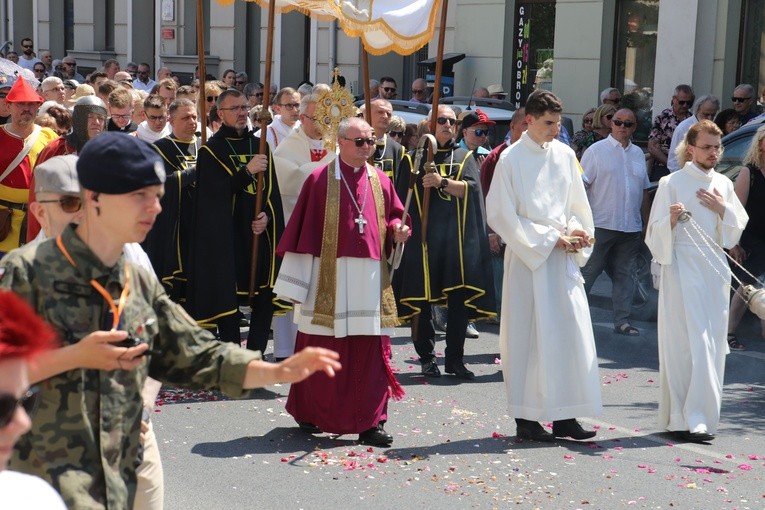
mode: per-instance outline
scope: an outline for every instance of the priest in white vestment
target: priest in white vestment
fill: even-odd
[[[266,138],[273,153],[279,144],[284,140],[299,126],[299,108],[301,97],[299,93],[294,89],[290,87],[285,87],[279,91],[276,96],[275,103],[271,105],[274,115],[273,121],[266,127]],[[254,135],[260,138],[262,135],[259,128]]]
[[[584,430],[575,417],[599,415],[602,409],[598,364],[588,304],[579,267],[584,265],[591,251],[589,247],[594,230],[593,220],[575,153],[566,145],[556,140],[560,127],[562,105],[556,96],[548,91],[538,90],[530,95],[526,105],[527,130],[520,139],[501,154],[486,201],[488,225],[507,243],[505,258],[500,334],[500,348],[503,372],[509,404],[509,414],[516,419],[518,437],[544,441],[567,436],[577,439],[586,439],[594,436],[596,432]],[[539,425],[540,421],[554,421],[552,434]]]
[[[315,118],[316,105],[319,96],[316,92],[305,96],[300,100],[299,127],[283,140],[273,152],[274,163],[281,196],[285,222],[287,224],[294,208],[303,185],[309,175],[316,169],[334,160],[336,152],[326,150],[322,136]],[[274,351],[274,356],[277,361],[290,356],[294,353],[297,330],[297,325],[294,320],[294,313],[291,309],[283,315],[274,317],[272,323]]]
[[[731,248],[736,245],[748,220],[748,216],[736,195],[731,180],[713,170],[721,155],[721,131],[712,121],[702,120],[690,128],[683,143],[678,146],[678,158],[682,165],[680,170],[661,179],[653,204],[647,228],[646,242],[655,260],[661,264],[658,321],[658,337],[661,395],[659,405],[659,427],[674,432],[679,439],[695,442],[704,442],[713,439],[719,422],[725,363],[725,357],[729,352],[727,341],[727,323],[730,289],[730,271],[723,248]],[[683,222],[677,219],[683,210],[691,213],[693,219]]]

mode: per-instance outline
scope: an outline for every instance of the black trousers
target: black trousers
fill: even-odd
[[[247,349],[252,350],[257,350],[264,354],[266,349],[274,310],[272,301],[273,293],[268,291],[262,291],[253,297],[250,324],[247,340]],[[222,341],[226,341],[238,344],[241,342],[240,327],[240,315],[236,313],[221,318],[217,322],[219,336]]]
[[[463,362],[466,329],[468,322],[468,311],[464,303],[465,299],[465,292],[459,289],[449,292],[447,299],[447,323],[445,361],[450,364]],[[418,319],[417,338],[413,338],[414,346],[422,364],[435,360],[435,333],[431,321],[431,306],[425,306]]]

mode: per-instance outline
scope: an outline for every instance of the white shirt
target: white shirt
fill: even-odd
[[[132,82],[134,89],[143,91],[150,92],[156,84],[156,83],[153,79],[149,78],[148,82],[144,84],[141,80],[137,78]]]
[[[43,63],[39,58],[35,57],[28,59],[23,54],[19,54],[19,60],[18,65],[33,72],[34,65],[39,62],[39,63]]]
[[[680,144],[691,127],[699,121],[695,114],[682,121],[675,129],[671,141],[667,162],[667,167],[671,173],[681,169],[675,152],[678,145]]]
[[[0,507],[4,510],[65,510],[66,507],[60,495],[45,481],[39,477],[3,469],[0,473]]]
[[[585,151],[581,163],[584,170],[583,176],[594,221],[595,227],[624,232],[638,232],[642,230],[642,222],[640,214],[643,197],[643,190],[650,186],[643,150],[631,143],[625,148],[611,134],[606,139],[596,142]]]

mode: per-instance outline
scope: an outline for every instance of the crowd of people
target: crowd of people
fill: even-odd
[[[272,382],[292,382],[286,408],[305,433],[358,434],[360,443],[387,448],[394,439],[386,430],[389,400],[405,394],[390,366],[392,328],[408,322],[423,377],[442,377],[435,349],[440,328],[446,337],[443,370],[462,382],[476,377],[464,361],[465,338],[477,336],[474,321],[499,321],[502,365],[509,407],[519,437],[540,441],[593,438],[577,419],[602,412],[596,350],[587,297],[597,277],[606,270],[612,280],[614,334],[640,336],[630,319],[636,254],[645,241],[661,268],[658,328],[661,386],[660,425],[685,441],[713,440],[719,421],[725,353],[743,347],[734,333],[746,306],[735,291],[729,319],[730,286],[723,248],[751,274],[765,267],[759,215],[765,128],[759,130],[735,184],[715,172],[724,133],[758,117],[752,86],[735,87],[731,115],[712,94],[697,98],[689,85],[678,85],[669,107],[655,117],[645,151],[633,142],[641,114],[623,105],[619,89],[604,89],[599,106],[584,113],[581,132],[563,135],[563,102],[550,91],[536,89],[513,115],[505,140],[488,139],[495,122],[479,108],[462,113],[442,104],[416,127],[393,115],[399,85],[389,76],[374,81],[368,115],[338,83],[269,88],[269,110],[263,109],[264,86],[231,69],[204,83],[204,101],[194,84],[181,86],[164,67],[152,81],[149,65],[105,61],[102,69],[81,77],[69,55],[58,64],[46,51],[36,60],[31,39],[24,39],[19,64],[30,68],[41,83],[37,89],[19,75],[0,79],[0,285],[16,293],[44,319],[58,343],[21,348],[26,336],[6,340],[4,322],[13,320],[0,309],[0,363],[15,369],[0,371],[3,404],[0,428],[13,427],[12,469],[43,477],[70,507],[162,508],[161,464],[149,414],[161,383],[217,389],[234,396]],[[339,96],[343,120],[328,136],[320,110]],[[23,417],[29,384],[37,384],[43,403],[31,426]],[[427,81],[413,80],[410,101],[428,103]],[[688,225],[688,217],[714,241],[700,250]],[[473,96],[505,98],[501,85],[477,89]],[[35,364],[20,371],[15,366],[34,354]],[[0,456],[0,485],[10,479]],[[648,191],[660,180],[652,205]],[[263,361],[272,332],[270,362]],[[51,425],[67,421],[67,431]]]

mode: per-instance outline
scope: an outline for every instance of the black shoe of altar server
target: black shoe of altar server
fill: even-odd
[[[677,431],[676,431],[673,431],[673,435],[680,440],[688,442],[699,443],[703,443],[708,442],[714,439],[715,435],[704,432]]]
[[[551,442],[555,440],[555,437],[547,431],[538,422],[524,419],[516,419],[516,434],[518,438],[524,439],[528,439],[543,442]]]
[[[572,439],[581,440],[590,439],[596,435],[596,431],[590,431],[584,430],[576,419],[569,419],[565,420],[558,420],[553,422],[553,435],[556,437],[571,437]]]
[[[382,424],[379,425],[359,434],[359,443],[370,446],[387,447],[391,445],[393,441],[393,437],[384,430]]]

